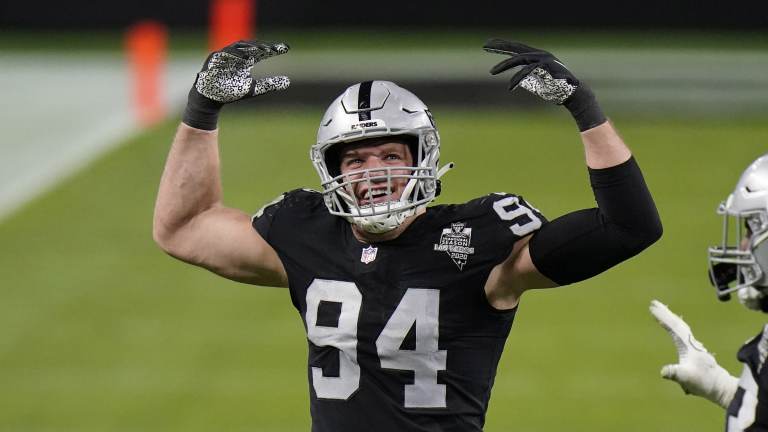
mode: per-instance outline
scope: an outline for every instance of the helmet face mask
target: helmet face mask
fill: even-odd
[[[374,81],[354,85],[349,88],[330,105],[320,125],[317,142],[311,148],[310,157],[320,177],[324,201],[331,214],[346,218],[349,222],[370,233],[384,233],[396,228],[435,198],[438,192],[438,177],[446,171],[439,169],[440,142],[439,136],[427,107],[413,94],[388,81]],[[341,174],[340,161],[340,147],[349,143],[358,142],[379,137],[375,142],[382,143],[387,141],[408,143],[413,161],[413,166],[396,166],[357,170]],[[381,189],[385,184],[387,197],[400,188],[403,182],[402,193],[396,199],[372,204],[359,199],[354,191],[361,186],[366,190]]]
[[[768,268],[768,266],[761,267],[758,257],[767,258],[763,256],[768,252],[768,245],[765,241],[768,229],[764,223],[761,231],[753,231],[747,228],[757,224],[762,220],[768,220],[768,215],[765,211],[733,215],[723,210],[724,202],[717,211],[723,216],[723,235],[721,245],[710,247],[709,251],[710,272],[718,282],[717,287],[719,296],[732,293],[747,287],[765,284],[765,273],[762,268]],[[762,264],[768,264],[767,260]]]
[[[723,218],[723,233],[720,245],[708,248],[710,278],[717,291],[718,297],[722,300],[727,300],[731,293],[737,292],[742,303],[750,309],[765,310],[768,306],[768,223],[768,154],[754,162],[745,170],[732,194],[719,206],[717,211]]]

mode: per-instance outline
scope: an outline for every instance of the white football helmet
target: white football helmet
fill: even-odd
[[[396,228],[420,208],[424,207],[436,197],[440,189],[439,179],[453,164],[439,168],[440,138],[431,115],[426,105],[412,93],[388,81],[368,81],[351,86],[331,103],[322,120],[317,135],[317,142],[311,147],[310,158],[320,177],[324,201],[331,214],[343,217],[367,232],[374,233],[384,233]],[[370,138],[406,135],[413,144],[409,145],[414,161],[414,167],[380,168],[361,170],[341,176],[337,144],[348,143]],[[366,182],[386,182],[388,196],[392,190],[393,178],[407,178],[408,182],[400,198],[372,205],[361,205],[352,190],[355,183]]]
[[[721,245],[709,248],[710,277],[721,299],[727,299],[731,293],[738,292],[739,299],[747,307],[760,310],[761,299],[768,293],[763,291],[768,287],[768,153],[754,161],[742,174],[734,190],[725,201],[719,205],[717,212],[723,216],[723,233]]]

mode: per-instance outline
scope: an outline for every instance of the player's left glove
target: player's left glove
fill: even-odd
[[[684,320],[669,310],[667,306],[656,300],[651,300],[650,311],[659,323],[670,335],[676,347],[679,359],[678,363],[664,366],[661,371],[661,377],[677,382],[686,394],[691,394],[706,398],[726,409],[733,398],[738,386],[738,380],[718,364],[714,358],[699,341],[695,339],[689,326]]]
[[[290,49],[286,43],[272,43],[256,41],[239,41],[209,55],[189,92],[187,105],[183,119],[184,124],[200,129],[209,130],[216,129],[219,112],[223,105],[277,90],[285,90],[290,84],[290,80],[284,76],[277,76],[255,79],[251,75],[251,71],[256,63],[270,57],[286,53]]]
[[[496,65],[489,71],[493,76],[510,69],[522,66],[511,78],[509,86],[510,91],[515,89],[519,86],[543,99],[566,107],[575,119],[580,131],[584,131],[602,124],[607,120],[600,107],[593,93],[585,83],[579,81],[567,67],[551,53],[519,43],[494,38],[487,41],[483,47],[488,52],[512,56]]]

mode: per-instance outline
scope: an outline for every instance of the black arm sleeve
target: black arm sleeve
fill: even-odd
[[[577,282],[592,277],[637,254],[658,240],[662,234],[662,226],[656,207],[636,162],[632,156],[628,161],[616,166],[603,169],[589,169],[590,181],[598,207],[569,213],[546,224],[530,239],[530,252],[533,263],[542,274],[560,285]]]

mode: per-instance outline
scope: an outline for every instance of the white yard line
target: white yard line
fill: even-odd
[[[3,148],[4,157],[0,165],[2,181],[0,185],[0,220],[30,200],[46,191],[60,180],[74,173],[127,138],[138,129],[127,114],[113,114],[109,119],[102,115],[93,127],[77,133],[63,129],[55,139],[39,141],[33,137],[29,140],[19,141],[11,145],[28,146],[42,144],[38,147],[32,147],[5,158],[7,150]]]
[[[64,55],[52,54],[18,55],[2,54],[0,58],[0,95],[0,111],[2,131],[0,138],[0,220],[33,198],[39,195],[117,145],[139,130],[131,105],[128,76],[122,57],[115,55]],[[186,92],[190,83],[169,79],[171,75],[195,76],[191,63],[183,62],[169,66],[165,85],[171,100],[170,105],[175,107]]]

